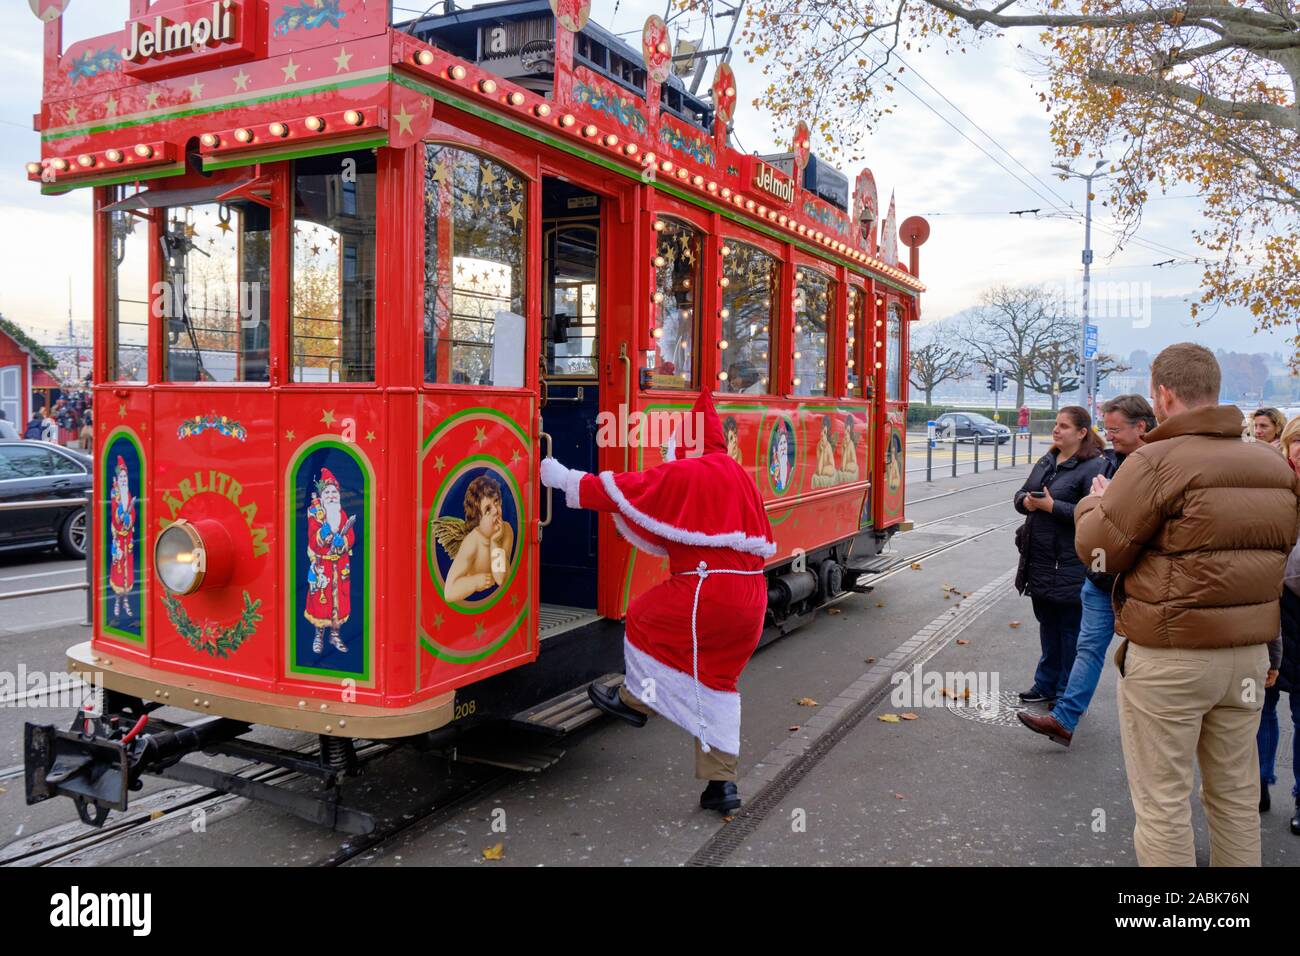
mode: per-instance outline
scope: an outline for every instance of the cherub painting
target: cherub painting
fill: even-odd
[[[816,447],[816,466],[811,479],[811,487],[827,487],[835,484],[837,479],[837,472],[832,441],[832,420],[829,414],[822,416],[819,440]]]
[[[855,420],[853,415],[846,414],[844,420],[844,428],[839,445],[840,460],[841,466],[838,472],[838,481],[843,482],[851,482],[859,480],[859,471],[857,457],[857,443],[855,433]]]
[[[723,428],[728,456],[743,466],[743,459],[739,443],[738,424],[735,416],[729,415],[723,420]]]
[[[510,567],[514,544],[514,531],[503,515],[501,485],[491,475],[483,474],[471,481],[465,493],[463,504],[464,519],[453,516],[441,516],[434,519],[433,531],[438,543],[452,560],[443,585],[445,598],[448,602],[464,601],[475,595],[483,596],[505,582]]]

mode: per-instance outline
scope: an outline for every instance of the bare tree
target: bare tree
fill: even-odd
[[[932,404],[932,392],[943,382],[965,378],[970,372],[969,356],[951,329],[944,326],[932,326],[919,331],[912,341],[910,379],[912,387],[924,391],[926,405]]]
[[[989,289],[981,296],[979,307],[958,333],[969,352],[972,363],[991,372],[1001,371],[1017,383],[1015,407],[1023,406],[1026,389],[1036,378],[1041,381],[1040,352],[1053,349],[1061,338],[1056,299],[1043,287],[998,285]]]

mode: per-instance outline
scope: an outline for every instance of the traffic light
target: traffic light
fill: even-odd
[[[1004,373],[999,372],[998,375],[999,387],[999,391],[1003,391],[1007,388],[1008,382],[1008,376]]]
[[[986,375],[986,386],[989,391],[994,392],[999,392],[1005,390],[1007,383],[1007,376],[1001,372],[994,372]]]

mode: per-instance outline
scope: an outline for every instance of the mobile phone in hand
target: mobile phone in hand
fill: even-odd
[[[1036,491],[1031,491],[1029,494],[1030,497],[1041,499],[1046,497],[1046,493],[1045,490],[1040,490]]]

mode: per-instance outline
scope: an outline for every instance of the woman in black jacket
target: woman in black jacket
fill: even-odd
[[[1015,536],[1021,555],[1016,580],[1017,590],[1030,596],[1040,629],[1041,654],[1031,689],[1018,695],[1026,702],[1052,703],[1066,688],[1074,659],[1082,609],[1080,594],[1086,570],[1074,551],[1074,505],[1088,494],[1093,477],[1101,473],[1103,441],[1092,431],[1090,414],[1078,405],[1060,409],[1053,430],[1053,447],[1035,465],[1023,487],[1014,496],[1014,507],[1028,518]]]

